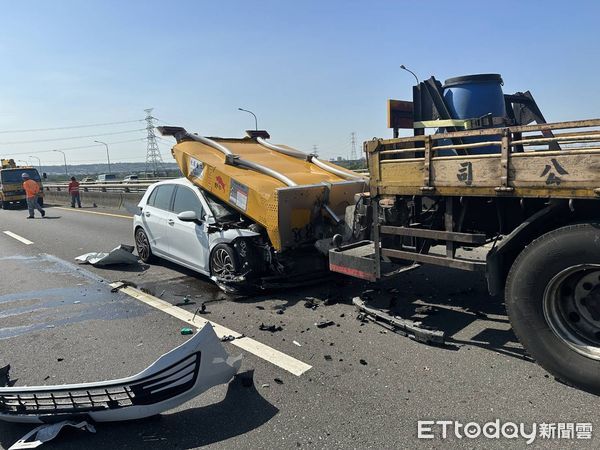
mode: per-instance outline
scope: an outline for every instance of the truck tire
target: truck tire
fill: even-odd
[[[600,394],[600,223],[582,223],[563,227],[544,234],[524,249],[512,265],[506,283],[505,298],[508,315],[514,332],[526,350],[541,366],[560,380],[595,394]]]

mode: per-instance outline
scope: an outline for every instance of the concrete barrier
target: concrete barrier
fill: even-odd
[[[144,194],[143,192],[132,193],[118,192],[80,192],[82,205],[89,206],[95,203],[97,206],[112,209],[128,209],[125,205],[135,208]],[[70,204],[71,198],[67,191],[44,191],[44,199],[45,203],[54,204]]]

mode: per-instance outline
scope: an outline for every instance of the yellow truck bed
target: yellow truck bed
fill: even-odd
[[[586,120],[446,133],[385,140],[379,139],[364,143],[368,154],[371,180],[371,195],[506,196],[548,198],[600,198],[600,119]],[[496,147],[497,153],[469,155],[469,150],[483,147]],[[441,150],[457,152],[457,156],[437,156]],[[456,139],[461,139],[463,143],[457,144]]]
[[[325,217],[335,222],[335,218],[344,217],[346,207],[354,203],[354,194],[367,190],[368,179],[349,170],[324,162],[286,146],[274,146],[259,138],[251,137],[237,139],[217,138],[206,138],[193,135],[180,128],[160,127],[162,134],[175,136],[178,142],[171,150],[184,176],[203,189],[231,205],[256,222],[265,227],[274,248],[279,251],[313,241],[320,237],[315,225]]]

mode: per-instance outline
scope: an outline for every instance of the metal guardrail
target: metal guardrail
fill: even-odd
[[[145,180],[141,182],[119,183],[80,183],[79,190],[83,192],[144,192],[151,185],[161,180]],[[64,183],[60,183],[50,184],[44,183],[44,191],[68,191],[68,184]]]

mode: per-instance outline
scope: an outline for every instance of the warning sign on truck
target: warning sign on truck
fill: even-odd
[[[230,198],[230,202],[239,208],[246,211],[247,207],[248,195],[248,187],[231,179]]]
[[[190,158],[190,175],[199,178],[201,178],[203,174],[203,170],[204,166],[202,162],[194,158]]]

